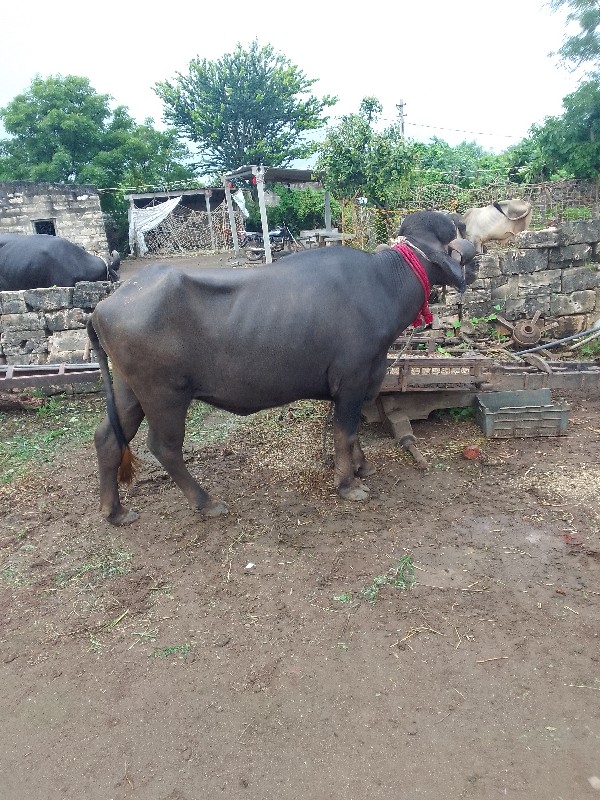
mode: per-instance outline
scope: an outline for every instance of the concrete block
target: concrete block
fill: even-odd
[[[600,219],[595,219],[591,220],[581,220],[568,223],[562,223],[559,228],[559,240],[561,245],[568,245],[582,243],[595,243],[600,242]]]
[[[548,228],[536,231],[526,231],[522,232],[515,237],[515,245],[519,248],[552,248],[558,246],[559,242],[559,231],[554,227]]]
[[[83,328],[85,327],[89,315],[80,308],[71,308],[69,309],[62,309],[58,311],[45,314],[45,320],[46,328],[52,332]]]
[[[562,292],[566,293],[585,290],[600,287],[600,265],[590,263],[589,265],[578,267],[570,267],[562,269]]]
[[[548,253],[548,249],[526,249],[515,250],[517,249],[504,252],[500,254],[502,273],[509,275],[530,273],[540,271],[547,269],[549,261]]]
[[[45,330],[45,321],[43,316],[38,312],[26,312],[28,313],[7,314],[3,314],[2,319],[3,331],[13,330],[18,331],[26,331]]]
[[[575,314],[584,314],[594,311],[596,306],[596,295],[595,291],[590,290],[586,291],[574,292],[568,295],[562,294],[555,295],[552,299],[551,304],[551,312],[553,316],[559,316]]]
[[[31,309],[36,310],[50,311],[70,307],[72,304],[73,289],[69,287],[50,287],[50,288],[27,290],[24,291],[25,302]]]
[[[114,285],[109,282],[80,282],[74,287],[73,291],[72,306],[87,309],[93,309],[99,302],[110,294]]]
[[[16,291],[12,292],[0,292],[0,314],[19,314],[27,312],[27,307],[24,296],[24,291]]]
[[[564,267],[574,264],[580,264],[590,259],[592,255],[592,246],[587,243],[578,243],[555,248],[549,252],[549,264],[556,266],[555,262],[560,262],[560,265]]]

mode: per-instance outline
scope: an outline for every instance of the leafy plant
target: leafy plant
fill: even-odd
[[[395,567],[391,568],[386,575],[375,577],[370,585],[361,589],[360,596],[372,603],[376,601],[380,590],[383,586],[390,585],[397,589],[408,590],[412,589],[415,581],[414,574],[415,570],[413,560],[411,555],[401,556]]]
[[[161,648],[156,648],[148,657],[165,659],[176,655],[180,657],[184,657],[188,655],[191,650],[191,644],[182,644],[184,645],[169,646]]]

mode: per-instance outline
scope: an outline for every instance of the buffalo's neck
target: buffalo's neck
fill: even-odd
[[[389,251],[393,256],[393,261],[390,265],[389,272],[391,276],[391,297],[396,309],[395,318],[395,335],[397,335],[412,323],[425,302],[428,298],[421,282],[414,271],[401,254],[395,251]],[[421,261],[430,284],[432,283],[432,275],[436,269],[429,261]]]

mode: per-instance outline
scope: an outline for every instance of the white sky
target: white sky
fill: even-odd
[[[499,152],[526,136],[531,125],[563,112],[561,98],[577,88],[577,78],[547,54],[559,48],[566,32],[564,14],[550,13],[543,0],[503,0],[500,4],[481,0],[437,0],[372,4],[313,0],[290,2],[219,0],[205,3],[180,0],[162,3],[136,0],[102,0],[95,4],[61,0],[4,3],[0,18],[2,41],[0,48],[0,108],[28,88],[35,75],[85,75],[97,92],[110,95],[140,123],[149,116],[162,128],[162,104],[151,87],[158,81],[172,80],[178,72],[186,73],[189,62],[196,57],[214,60],[257,37],[260,44],[270,44],[317,82],[312,88],[315,95],[335,94],[340,100],[330,112],[331,118],[357,111],[364,95],[376,96],[384,106],[383,119],[388,123],[397,117],[397,103],[405,102],[405,134],[423,142],[435,135],[452,145],[474,140],[487,150]]]

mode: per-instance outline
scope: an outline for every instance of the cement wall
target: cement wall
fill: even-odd
[[[517,236],[513,248],[493,250],[481,256],[478,280],[468,288],[464,296],[465,311],[470,316],[481,317],[496,311],[512,322],[522,319],[531,319],[538,310],[543,320],[559,322],[553,333],[567,335],[588,329],[600,316],[600,219],[562,223],[560,226],[537,231],[526,231]],[[455,311],[458,295],[452,291],[447,300],[449,311]]]
[[[0,233],[33,234],[49,230],[36,230],[36,224],[42,227],[53,226],[55,234],[83,247],[89,252],[95,255],[106,257],[109,251],[106,233],[97,189],[93,186],[44,183],[40,184],[25,182],[0,182]]]
[[[99,301],[110,294],[119,285],[108,282],[81,282],[72,287],[63,288],[58,287],[10,292],[0,292],[0,365],[10,364],[29,365],[63,363],[82,363],[87,340],[85,327],[87,318]]]

